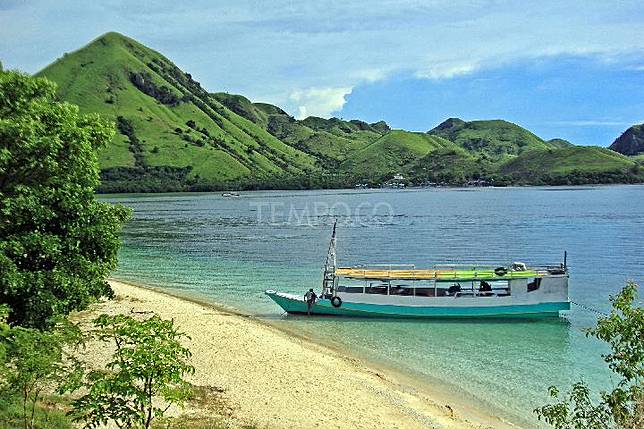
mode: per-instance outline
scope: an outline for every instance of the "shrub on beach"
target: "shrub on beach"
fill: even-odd
[[[43,406],[49,395],[63,383],[69,373],[76,368],[76,360],[73,355],[76,345],[81,342],[81,333],[77,327],[66,322],[61,322],[51,329],[45,331],[17,326],[11,327],[6,322],[8,312],[6,307],[0,307],[0,398],[0,427],[22,427],[30,429],[43,428],[67,428],[72,426],[69,421],[57,407]]]
[[[184,380],[184,376],[194,373],[194,368],[187,362],[192,353],[179,342],[185,335],[177,330],[172,320],[164,320],[155,315],[145,320],[137,320],[131,317],[122,315],[102,315],[93,321],[97,329],[94,334],[98,340],[109,343],[115,348],[112,359],[104,369],[84,371],[75,383],[70,384],[66,389],[75,390],[82,388],[87,393],[72,402],[74,420],[84,422],[85,427],[95,428],[112,420],[119,427],[150,428],[154,420],[161,418],[171,404],[182,405],[191,395],[191,386]]]
[[[614,428],[627,429],[638,429],[644,427],[644,309],[637,299],[637,284],[630,282],[618,295],[612,298],[612,309],[610,314],[604,317],[600,317],[595,328],[586,333],[606,342],[610,348],[610,353],[603,355],[604,360],[612,371],[620,378],[614,390],[600,392],[598,401],[593,401],[590,389],[583,381],[575,383],[563,399],[556,387],[550,387],[550,394],[556,402],[536,409],[535,414],[556,429],[610,429]]]

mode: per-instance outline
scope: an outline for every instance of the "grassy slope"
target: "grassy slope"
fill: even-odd
[[[376,175],[382,177],[405,171],[407,166],[439,149],[455,149],[454,144],[442,138],[422,133],[416,133],[399,130],[394,130],[386,134],[377,140],[354,153],[351,157],[341,164],[340,169],[355,176],[366,178]]]
[[[480,161],[476,159],[463,149],[458,147],[445,147],[433,151],[407,166],[405,170],[410,178],[414,178],[420,182],[426,181],[449,182],[464,182],[471,178],[479,177],[483,175],[491,173],[493,169],[489,162]]]
[[[527,150],[552,148],[561,146],[562,142],[556,141],[552,143],[547,142],[525,129],[515,124],[501,120],[491,120],[466,122],[452,117],[427,133],[442,137],[455,143],[472,154],[484,155],[493,160],[499,161],[507,159],[513,156],[519,155]]]
[[[253,176],[260,177],[287,173],[298,174],[316,170],[315,161],[312,157],[285,144],[252,122],[229,110],[212,97],[200,106],[191,101],[182,102],[175,106],[162,103],[138,89],[130,80],[130,72],[147,72],[157,87],[165,86],[178,97],[189,95],[195,96],[195,91],[178,80],[184,74],[165,57],[131,39],[116,33],[109,33],[100,37],[85,47],[58,60],[38,73],[58,83],[60,98],[79,105],[84,112],[97,112],[112,118],[120,115],[130,120],[143,147],[145,163],[151,166],[169,165],[178,167],[193,166],[191,175],[212,181],[223,181]],[[128,149],[127,138],[118,134],[110,146],[100,154],[101,167],[133,167],[134,158]],[[186,142],[176,131],[179,127],[196,140],[217,140],[219,144],[206,144],[202,147]],[[185,123],[190,120],[194,121],[199,129],[205,129],[210,138],[199,131],[189,129]]]
[[[556,149],[530,151],[505,163],[501,168],[501,173],[510,174],[525,178],[541,174],[566,175],[578,170],[591,173],[625,172],[634,167],[635,162],[627,157],[605,148],[576,146]]]
[[[545,143],[551,147],[554,148],[563,148],[567,147],[574,146],[572,143],[566,140],[558,138],[554,138],[556,139],[547,140]]]
[[[296,120],[278,107],[265,103],[254,103],[242,96],[224,93],[212,94],[228,108],[267,130],[274,136],[284,142],[319,159],[319,164],[322,168],[333,169],[353,153],[381,137],[388,130],[376,124],[370,124],[360,121],[344,121],[337,118],[326,119],[315,117],[309,117],[303,120]]]

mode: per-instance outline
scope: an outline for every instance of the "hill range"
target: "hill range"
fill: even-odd
[[[57,82],[59,99],[79,105],[82,112],[95,112],[114,120],[118,131],[112,142],[99,153],[103,192],[134,192],[232,189],[344,187],[400,182],[409,185],[436,184],[461,185],[470,183],[499,185],[524,184],[634,183],[644,181],[644,126],[630,128],[609,149],[574,145],[562,139],[544,140],[520,126],[502,120],[470,121],[450,118],[427,132],[394,131],[384,122],[368,123],[363,121],[313,117],[297,120],[279,107],[264,103],[254,103],[240,95],[210,92],[161,54],[123,35],[111,32],[101,36],[82,48],[55,61],[36,75]]]

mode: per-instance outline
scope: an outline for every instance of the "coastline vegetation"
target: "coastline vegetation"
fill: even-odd
[[[566,394],[562,395],[556,386],[550,387],[549,392],[555,402],[536,409],[537,416],[556,429],[578,429],[582,428],[599,429],[636,429],[644,427],[644,308],[638,300],[638,285],[630,281],[619,294],[611,298],[612,305],[611,314],[599,318],[596,327],[587,332],[587,336],[591,336],[607,343],[611,351],[602,357],[610,369],[618,378],[617,385],[612,390],[593,393],[583,380],[573,384]]]
[[[86,333],[66,318],[70,312],[84,309],[101,298],[114,296],[106,278],[116,266],[122,226],[129,216],[127,208],[96,201],[94,192],[100,181],[96,151],[108,144],[114,133],[114,124],[94,114],[80,115],[78,107],[55,99],[56,85],[47,80],[0,69],[0,426],[4,428],[45,429],[68,429],[77,421],[89,429],[111,422],[122,428],[151,428],[154,422],[161,420],[170,405],[181,405],[192,396],[192,387],[183,379],[195,370],[188,362],[191,352],[181,344],[183,336],[170,321],[153,316],[147,318],[101,315],[94,322],[94,330]],[[85,343],[93,340],[111,343],[115,350],[111,361],[103,368],[96,368],[81,359]],[[118,127],[129,136],[131,145],[138,145],[128,121],[119,119]]]

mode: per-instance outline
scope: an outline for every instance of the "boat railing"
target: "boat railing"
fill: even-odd
[[[440,270],[465,270],[470,271],[493,270],[500,267],[510,268],[514,264],[510,263],[503,265],[494,265],[487,263],[464,263],[460,264],[456,263],[450,264],[434,264],[431,269]],[[417,265],[414,264],[390,263],[376,263],[372,264],[360,264],[349,267],[344,267],[342,268],[365,269],[390,268],[388,269],[406,267],[414,270]],[[526,266],[526,270],[544,270],[561,269],[563,264],[543,264]]]
[[[357,266],[351,267],[340,267],[336,269],[335,275],[340,277],[368,279],[396,279],[419,280],[485,280],[523,278],[539,276],[543,276],[553,273],[548,269],[542,269],[531,267],[524,270],[507,270],[500,275],[494,267],[469,267],[469,269],[455,269],[451,267],[448,269],[392,269],[393,266],[377,266],[383,268]],[[561,271],[561,266],[556,268]]]

